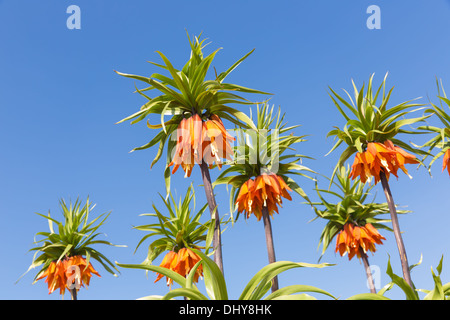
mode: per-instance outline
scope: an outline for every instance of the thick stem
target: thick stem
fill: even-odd
[[[399,252],[402,267],[403,277],[410,287],[414,289],[410,274],[409,265],[404,244],[402,238],[398,220],[397,213],[395,205],[390,189],[387,179],[383,171],[380,174],[380,178],[387,201],[390,212],[393,229]]]
[[[368,285],[371,293],[376,293],[374,282],[370,268],[370,266],[367,255],[361,247],[359,248],[364,267],[366,274],[368,282]]]
[[[209,208],[211,214],[211,218],[215,219],[214,233],[213,238],[214,257],[214,261],[218,266],[223,275],[223,263],[222,254],[221,235],[220,222],[218,210],[212,186],[208,165],[203,161],[200,165],[203,182],[204,187],[207,200]]]
[[[69,289],[69,291],[71,295],[71,300],[77,300],[77,289],[75,288],[71,289]]]
[[[262,216],[264,224],[264,226],[266,241],[268,255],[269,263],[273,263],[276,262],[275,251],[274,247],[272,230],[269,212],[267,206],[263,206],[262,211]],[[272,280],[272,292],[278,290],[278,279],[276,275]]]

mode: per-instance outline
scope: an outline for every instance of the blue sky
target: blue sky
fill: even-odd
[[[351,78],[360,86],[374,72],[376,84],[389,72],[388,86],[395,86],[392,104],[419,97],[421,102],[436,101],[435,77],[441,78],[446,89],[450,86],[449,34],[450,28],[450,2],[441,0],[430,3],[422,1],[226,1],[159,1],[22,1],[2,0],[0,4],[0,156],[0,214],[1,234],[0,299],[60,299],[58,292],[50,295],[43,280],[32,286],[33,270],[15,284],[31,263],[34,234],[48,229],[47,221],[33,213],[50,211],[53,217],[60,219],[58,199],[90,198],[97,205],[93,213],[112,212],[103,230],[106,241],[129,246],[125,248],[97,247],[112,260],[124,263],[140,263],[146,256],[146,246],[132,254],[142,234],[131,227],[149,222],[138,214],[152,211],[151,205],[162,206],[158,193],[164,193],[163,161],[149,169],[156,149],[128,153],[132,149],[149,141],[155,134],[143,122],[132,126],[127,123],[116,125],[117,121],[134,112],[143,104],[142,97],[135,94],[133,81],[118,76],[113,70],[150,76],[156,69],[145,61],[159,61],[155,50],[163,52],[178,67],[190,56],[185,30],[194,35],[201,33],[211,41],[209,51],[223,46],[214,63],[219,73],[254,47],[256,51],[230,75],[228,81],[274,93],[271,103],[282,108],[290,124],[302,124],[296,133],[308,135],[308,141],[298,146],[298,152],[315,157],[304,164],[324,175],[331,175],[339,152],[324,156],[334,143],[325,136],[334,125],[343,127],[343,120],[328,95],[327,87],[351,89]],[[412,278],[418,288],[431,289],[433,285],[430,269],[444,255],[443,282],[450,282],[448,240],[449,176],[441,173],[439,161],[432,169],[433,178],[422,168],[409,167],[413,180],[401,175],[398,181],[392,178],[391,187],[395,201],[414,212],[399,218],[410,263],[417,263],[423,254],[423,263],[413,271]],[[241,220],[223,233],[223,253],[225,274],[230,298],[236,299],[253,274],[267,264],[263,224],[253,219]],[[277,260],[316,263],[320,255],[317,246],[324,221],[308,222],[315,216],[301,198],[294,195],[272,222]],[[343,299],[358,293],[368,292],[362,263],[333,254],[334,243],[321,260],[337,265],[320,270],[302,269],[290,270],[279,277],[280,285],[305,284],[317,286]],[[93,278],[89,289],[79,292],[79,299],[135,299],[146,295],[167,293],[163,280],[155,284],[153,273],[146,278],[144,271],[121,269],[120,277],[115,278],[93,262],[103,278]],[[394,234],[383,232],[387,240],[369,260],[372,265],[379,266],[381,286],[390,281],[385,272],[389,254],[395,273],[401,274]],[[205,201],[199,169],[195,168],[190,180],[179,170],[173,177],[174,191],[181,196],[192,181],[197,191],[197,204]],[[73,3],[81,8],[81,30],[68,30],[66,8]],[[366,8],[374,3],[381,8],[381,30],[368,30]],[[228,195],[223,185],[215,189],[222,216],[228,213]],[[313,182],[298,178],[297,181],[314,200]],[[395,288],[387,295],[392,298],[403,298],[402,293]],[[377,201],[384,202],[381,186],[376,186]],[[419,145],[427,137],[412,137]]]

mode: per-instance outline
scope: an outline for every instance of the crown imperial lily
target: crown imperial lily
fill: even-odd
[[[376,252],[375,244],[382,244],[382,240],[386,240],[369,222],[363,226],[358,226],[351,223],[346,223],[343,228],[336,237],[336,247],[335,252],[339,252],[340,255],[343,256],[348,253],[348,259],[351,260],[355,255],[359,258],[361,258],[361,249],[365,254],[367,251]]]
[[[404,151],[403,149],[423,155],[428,153],[411,146],[396,138],[397,133],[414,134],[421,132],[405,130],[404,127],[421,122],[432,115],[426,115],[415,118],[404,118],[404,116],[420,109],[408,110],[422,105],[407,101],[387,109],[387,105],[393,88],[386,94],[385,90],[386,76],[376,92],[372,90],[373,74],[365,91],[364,84],[359,91],[353,82],[354,92],[354,99],[346,92],[351,102],[347,101],[330,88],[330,96],[335,105],[346,120],[343,130],[336,128],[328,133],[328,136],[335,136],[339,139],[329,152],[331,152],[343,143],[347,144],[347,148],[342,153],[334,170],[331,181],[339,167],[357,151],[352,169],[352,177],[360,176],[361,180],[365,181],[371,177],[375,177],[375,184],[380,180],[388,203],[405,281],[413,288],[413,284],[410,275],[409,265],[399,226],[395,204],[389,187],[388,178],[391,173],[397,176],[397,169],[401,169],[407,174],[404,164],[409,163],[420,163],[414,156]],[[350,116],[345,112],[341,104],[350,111]],[[380,101],[380,92],[383,92]]]
[[[45,282],[48,284],[49,294],[59,288],[62,296],[65,292],[68,288],[73,300],[77,299],[77,292],[81,286],[89,285],[92,273],[100,277],[99,273],[94,269],[90,261],[94,260],[101,264],[105,270],[116,276],[113,269],[117,271],[117,267],[102,254],[91,246],[95,244],[105,244],[113,246],[118,246],[103,240],[97,238],[99,234],[97,230],[101,227],[109,215],[102,214],[92,221],[88,221],[89,214],[93,207],[88,199],[85,205],[81,207],[81,203],[77,198],[77,201],[69,206],[62,199],[60,203],[65,222],[60,222],[51,217],[49,211],[48,216],[37,214],[47,219],[49,224],[50,232],[40,232],[37,234],[44,238],[36,242],[42,244],[30,250],[37,251],[32,263],[27,272],[36,267],[42,265],[42,269],[37,274],[33,283],[39,280],[46,278]],[[76,286],[72,286],[69,280],[77,280]],[[57,224],[57,228],[53,228],[53,224]],[[37,257],[38,253],[42,253]]]
[[[199,164],[210,212],[216,221],[220,221],[220,217],[212,187],[209,170],[215,162],[221,168],[221,157],[229,159],[231,155],[228,143],[231,139],[225,132],[221,119],[227,120],[241,128],[255,128],[254,122],[244,113],[228,105],[235,104],[251,105],[256,104],[238,95],[242,93],[261,94],[268,93],[225,82],[226,77],[253,52],[253,50],[238,60],[225,71],[216,75],[215,79],[206,79],[210,67],[219,49],[206,56],[203,55],[204,41],[195,36],[192,40],[189,36],[189,42],[191,49],[190,57],[186,64],[180,69],[176,69],[165,55],[158,51],[165,65],[152,63],[170,74],[170,76],[155,73],[148,77],[117,72],[120,75],[146,83],[147,87],[135,90],[148,100],[137,112],[118,122],[132,120],[132,124],[138,122],[151,115],[160,115],[160,124],[152,125],[148,123],[148,127],[152,129],[162,129],[149,143],[133,150],[142,150],[153,146],[159,142],[158,152],[151,165],[152,166],[160,159],[167,141],[168,148],[166,164],[164,172],[167,195],[170,191],[170,184],[171,172],[175,172],[181,164],[186,176],[191,174],[195,161]],[[220,223],[216,223],[214,237],[214,259],[223,271]],[[184,133],[177,132],[177,142],[172,140],[174,133],[180,126],[188,129],[189,133]],[[148,97],[145,92],[154,89],[162,94],[153,98]],[[200,144],[206,153],[206,160],[199,157]],[[222,132],[222,139],[215,133],[208,132],[213,128]],[[171,119],[165,122],[163,117],[171,115]],[[175,157],[171,159],[174,146],[176,150]],[[185,120],[186,115],[190,115],[189,121]],[[199,118],[206,121],[199,122]],[[200,128],[202,132],[199,136]]]
[[[384,144],[375,142],[369,142],[367,145],[367,150],[356,154],[350,175],[354,179],[359,176],[362,182],[365,182],[373,177],[375,178],[375,185],[380,181],[380,173],[383,172],[388,180],[391,173],[398,178],[397,172],[399,168],[411,178],[407,170],[404,165],[407,164],[417,164],[419,162],[415,156],[408,153],[402,149],[393,145],[392,141],[386,140]]]
[[[278,206],[282,206],[282,197],[291,200],[291,196],[288,191],[294,191],[309,201],[305,193],[289,175],[296,174],[310,178],[300,171],[315,172],[297,162],[306,156],[295,154],[282,154],[287,150],[293,150],[293,144],[305,141],[302,136],[295,136],[293,132],[286,133],[299,126],[286,127],[286,123],[283,123],[285,114],[281,114],[280,108],[274,116],[272,108],[265,102],[262,107],[258,105],[256,115],[257,122],[256,130],[237,131],[238,144],[235,148],[236,154],[236,161],[219,175],[216,184],[224,183],[232,185],[230,196],[230,206],[231,212],[238,211],[238,215],[245,211],[247,219],[253,213],[258,221],[263,219],[269,263],[276,262],[270,217],[273,217],[273,212],[278,212]],[[279,288],[276,276],[272,283],[272,292]],[[272,129],[271,126],[275,121],[275,125]],[[232,175],[228,173],[238,173]]]
[[[177,253],[170,251],[166,254],[161,263],[160,266],[176,272],[181,275],[185,277],[189,274],[190,270],[194,267],[196,263],[202,259],[194,252],[188,248],[181,248]],[[197,284],[199,277],[203,277],[202,265],[200,265],[197,269],[194,276],[193,282]],[[168,286],[173,285],[173,279],[166,277],[166,282]],[[157,272],[157,277],[155,283],[161,279],[163,275]]]
[[[53,293],[56,289],[60,289],[60,294],[64,295],[66,288],[71,290],[70,286],[76,283],[75,287],[78,291],[80,287],[88,286],[93,273],[99,277],[101,275],[95,270],[90,262],[88,263],[82,256],[76,255],[78,256],[67,257],[58,261],[52,261],[49,266],[41,276],[35,280],[46,278],[45,282],[48,283],[49,294]]]
[[[263,173],[255,178],[255,180],[250,179],[243,184],[236,200],[236,204],[238,208],[239,213],[246,211],[246,217],[249,218],[251,214],[255,215],[258,221],[262,218],[262,208],[267,206],[268,212],[273,218],[273,211],[278,213],[278,206],[282,206],[282,201],[281,196],[291,201],[292,199],[287,191],[293,191],[280,176],[272,173],[267,174]]]
[[[221,169],[223,157],[232,161],[232,151],[230,142],[236,140],[226,130],[220,118],[216,115],[212,115],[204,122],[198,114],[195,114],[188,118],[184,118],[180,123],[177,130],[177,142],[174,156],[168,167],[174,166],[172,173],[173,174],[177,171],[180,165],[185,172],[185,177],[190,177],[193,168],[196,162],[199,166],[203,160],[212,168],[214,161]]]

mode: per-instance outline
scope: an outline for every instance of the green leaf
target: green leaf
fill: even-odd
[[[360,294],[357,294],[350,297],[345,300],[390,300],[390,299],[384,296],[379,294],[369,293],[364,293]]]
[[[336,300],[338,299],[333,296],[333,295],[327,292],[326,291],[313,286],[305,285],[293,285],[285,287],[284,287],[277,290],[266,297],[265,300],[273,300],[278,299],[283,297],[285,298],[295,293],[302,292],[310,292],[323,294],[328,296]]]
[[[116,265],[123,268],[139,269],[153,271],[161,274],[171,279],[180,285],[180,286],[185,287],[186,285],[186,280],[184,277],[177,273],[169,269],[162,267],[153,265],[135,264],[123,264],[116,262]]]
[[[278,261],[270,264],[264,267],[252,278],[244,289],[239,298],[239,300],[257,300],[261,299],[266,292],[270,289],[271,281],[273,278],[282,272],[294,268],[304,267],[321,268],[328,266],[331,266],[331,264],[320,264],[298,263],[287,261]]]
[[[405,294],[407,300],[419,300],[418,294],[417,293],[414,289],[410,287],[408,283],[402,278],[393,273],[392,268],[390,262],[390,256],[388,260],[388,265],[386,273],[388,274],[394,284],[395,284],[401,288]]]
[[[202,258],[203,271],[204,273],[205,285],[211,298],[218,300],[228,300],[228,296],[226,283],[222,273],[215,262],[213,261],[202,252],[194,249],[193,251]]]

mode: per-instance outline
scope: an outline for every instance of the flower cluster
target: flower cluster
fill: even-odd
[[[343,229],[338,233],[336,240],[336,247],[335,252],[339,252],[340,255],[343,256],[347,253],[350,261],[355,255],[359,258],[361,258],[361,248],[365,254],[367,251],[376,252],[375,244],[382,244],[382,240],[386,240],[377,230],[371,223],[367,223],[363,226],[358,226],[351,223],[346,223]]]
[[[252,213],[257,217],[258,221],[262,218],[262,208],[267,207],[270,215],[272,216],[274,211],[278,212],[277,204],[281,206],[282,202],[281,196],[291,201],[292,199],[287,191],[292,191],[281,176],[271,173],[268,174],[264,173],[255,178],[255,180],[250,179],[243,184],[239,192],[236,202],[239,214],[244,210],[247,214],[248,219]]]
[[[90,282],[90,277],[94,274],[100,277],[99,273],[94,269],[91,263],[87,264],[86,259],[79,255],[67,257],[58,261],[52,261],[48,267],[41,276],[36,279],[37,281],[46,277],[45,283],[48,283],[49,294],[60,288],[60,294],[63,295],[66,289],[72,284],[77,283],[79,286],[75,286],[78,290],[80,286],[88,286]]]
[[[189,274],[190,270],[194,267],[196,263],[202,259],[194,252],[188,248],[181,248],[178,252],[170,251],[166,254],[161,263],[160,266],[176,272],[181,275],[185,277]],[[193,280],[195,283],[198,282],[198,278],[203,276],[203,270],[201,264],[197,269]],[[172,285],[174,281],[170,278],[166,277],[167,285]],[[164,275],[157,273],[158,275],[155,281],[155,283],[161,279]]]
[[[223,158],[231,160],[232,150],[229,142],[236,140],[226,130],[219,116],[213,114],[204,122],[197,113],[188,118],[183,118],[180,123],[177,130],[177,139],[176,150],[172,161],[169,166],[175,165],[171,173],[174,174],[180,165],[185,172],[185,176],[189,178],[195,163],[201,164],[202,160],[206,162],[211,168],[214,162],[221,168]]]
[[[357,153],[349,176],[353,179],[359,176],[362,182],[364,183],[368,180],[370,181],[371,177],[375,177],[375,184],[380,181],[380,173],[383,172],[388,180],[391,173],[398,178],[397,172],[399,168],[411,178],[407,170],[404,165],[407,164],[415,164],[419,163],[416,157],[408,153],[399,147],[394,145],[390,140],[386,140],[384,143],[372,142],[368,142],[366,151]]]

